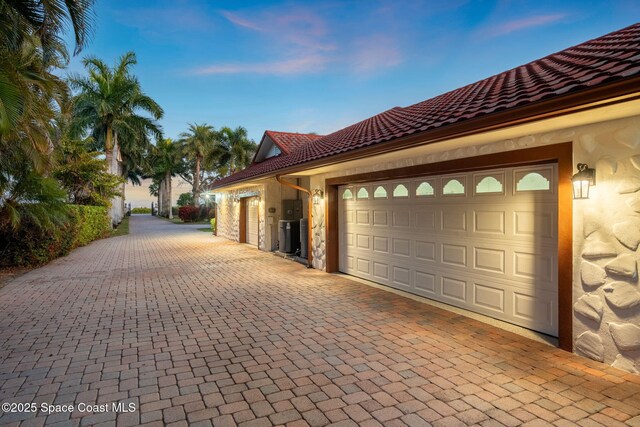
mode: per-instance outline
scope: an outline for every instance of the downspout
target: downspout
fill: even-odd
[[[308,197],[308,217],[309,223],[307,233],[308,231],[308,237],[307,242],[308,246],[307,251],[307,261],[308,267],[312,267],[312,234],[313,236],[312,227],[313,223],[312,212],[313,207],[312,192],[309,190],[304,188],[281,179],[281,175],[276,175],[275,178],[277,182],[281,184],[300,191],[307,193]]]

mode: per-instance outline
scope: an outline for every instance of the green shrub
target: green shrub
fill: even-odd
[[[111,222],[108,216],[107,208],[99,206],[92,206],[70,205],[69,207],[71,212],[75,212],[77,226],[77,230],[73,247],[83,246],[94,240],[105,237],[111,230]]]
[[[145,207],[136,207],[131,210],[132,215],[133,214],[151,214],[151,208]]]
[[[210,221],[211,229],[214,235],[215,235],[217,231],[216,226],[216,218],[211,218]]]
[[[14,266],[41,265],[61,256],[68,254],[73,248],[85,245],[94,240],[106,236],[111,229],[111,224],[106,207],[73,205],[67,205],[66,209],[68,218],[63,225],[46,231],[37,222],[27,219],[23,222],[17,231],[9,230],[0,231],[0,265],[7,266]]]

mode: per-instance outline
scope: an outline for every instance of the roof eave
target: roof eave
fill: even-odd
[[[287,167],[239,180],[220,187],[211,186],[215,189],[220,189],[246,181],[252,181],[301,171],[399,150],[413,146],[425,145],[440,142],[445,140],[528,123],[540,120],[588,110],[640,98],[640,74],[632,77],[606,84],[539,101],[526,105],[504,110],[455,123],[438,128],[420,132],[384,142],[332,155]]]

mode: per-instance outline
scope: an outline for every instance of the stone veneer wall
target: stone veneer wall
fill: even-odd
[[[233,199],[243,193],[251,193],[256,192],[260,194],[259,217],[259,233],[258,248],[265,248],[265,192],[263,186],[254,186],[237,190],[227,191],[219,194],[224,194],[224,198],[217,197],[217,235],[238,242],[239,238],[240,204]]]
[[[384,164],[372,162],[371,166],[348,169],[312,177],[311,188],[324,188],[328,178],[444,161],[455,159],[573,141],[574,151],[574,166],[581,161],[597,168],[597,184],[590,200],[574,200],[574,278],[573,282],[575,351],[579,354],[607,363],[624,370],[637,373],[640,368],[640,288],[638,282],[638,266],[640,239],[640,118],[635,117],[520,137],[410,158]],[[326,270],[324,202],[313,209],[313,268]]]
[[[578,129],[574,138],[574,163],[587,163],[596,169],[596,184],[588,200],[574,200],[574,335],[576,339],[575,349],[579,354],[607,363],[624,370],[637,373],[640,368],[640,289],[638,283],[638,266],[640,238],[640,118],[608,122],[593,128]]]

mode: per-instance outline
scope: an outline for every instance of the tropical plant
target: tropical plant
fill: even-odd
[[[189,124],[189,130],[180,135],[183,148],[183,156],[190,162],[190,166],[187,172],[180,174],[184,179],[192,184],[193,205],[198,206],[202,189],[201,186],[204,175],[204,170],[201,166],[206,155],[212,150],[217,139],[217,134],[212,126],[205,124]]]
[[[153,176],[159,181],[161,194],[161,205],[159,209],[160,214],[169,218],[174,218],[171,207],[172,193],[172,177],[185,171],[185,164],[182,157],[182,152],[180,144],[169,139],[165,139],[156,144],[151,151],[151,163],[153,166]]]
[[[144,166],[143,161],[150,146],[150,136],[160,141],[162,137],[161,129],[157,122],[163,115],[163,110],[155,101],[144,93],[137,78],[131,73],[131,67],[137,63],[135,53],[129,52],[120,57],[112,69],[99,58],[89,57],[84,59],[83,63],[88,73],[87,77],[75,75],[70,78],[71,87],[79,91],[74,100],[74,115],[76,126],[83,131],[90,133],[98,147],[105,151],[109,173],[127,178],[134,183],[140,183],[138,178]],[[113,222],[118,223],[124,216],[124,198],[115,198],[111,214]],[[138,114],[141,112],[147,113],[149,116]],[[124,195],[124,183],[122,189]]]
[[[228,127],[224,127],[218,132],[219,137],[217,143],[207,155],[205,160],[207,165],[211,168],[216,170],[220,176],[224,176],[232,174],[247,167],[250,163],[253,156],[256,150],[257,146],[253,140],[249,139],[246,128],[239,126],[234,129]]]
[[[185,192],[187,193],[181,193],[178,198],[177,203],[179,207],[190,205],[194,204],[193,203],[193,194],[191,193]]]
[[[107,165],[104,159],[99,158],[100,153],[87,151],[85,141],[73,140],[63,140],[55,150],[58,163],[53,172],[53,177],[57,179],[68,194],[68,201],[77,205],[110,206],[112,197],[121,196],[120,188],[124,180],[120,177],[106,172]]]

